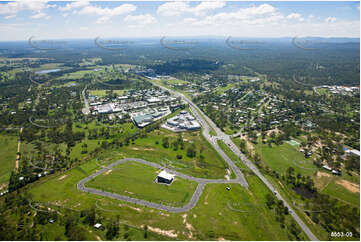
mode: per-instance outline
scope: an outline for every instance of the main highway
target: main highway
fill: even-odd
[[[157,83],[153,82],[152,83],[162,89],[167,91],[180,98],[187,103],[188,103],[193,113],[203,126],[203,134],[206,139],[211,143],[220,155],[225,159],[228,164],[233,170],[238,178],[244,180],[244,186],[248,187],[247,181],[244,179],[243,175],[238,167],[234,163],[223,151],[217,144],[217,140],[221,140],[225,142],[230,148],[243,162],[246,166],[256,174],[259,178],[268,188],[279,200],[283,201],[284,205],[289,209],[290,214],[295,220],[310,240],[318,241],[317,237],[313,233],[295,212],[293,208],[289,204],[280,194],[277,190],[263,175],[258,169],[239,149],[234,143],[229,136],[225,134],[222,130],[218,128],[212,120],[208,117],[187,97],[183,94],[179,92],[172,90]],[[211,136],[209,132],[212,128],[216,132],[216,136]]]

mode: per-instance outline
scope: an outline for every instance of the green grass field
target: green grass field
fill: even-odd
[[[269,210],[265,204],[265,195],[270,192],[256,176],[248,176],[247,179],[249,183],[249,191],[243,188],[239,185],[233,184],[229,185],[225,184],[211,184],[207,185],[197,207],[193,210],[193,215],[190,220],[192,224],[194,223],[199,232],[201,240],[220,240],[224,239],[229,240],[290,240],[287,235],[287,228],[281,228],[279,223],[275,220],[274,211]],[[231,187],[230,191],[225,190],[227,186]],[[290,215],[285,221],[291,221]],[[303,234],[302,236],[306,241],[307,239]],[[209,221],[207,224],[203,221]]]
[[[348,190],[344,187],[338,184],[337,185],[337,180],[341,180],[336,178],[325,187],[321,192],[329,195],[350,205],[360,207],[360,193],[358,192],[352,192]]]
[[[317,171],[317,167],[313,165],[313,159],[311,158],[306,159],[303,154],[304,153],[299,152],[297,146],[293,146],[286,142],[280,145],[274,145],[273,143],[271,148],[266,144],[264,144],[259,140],[258,144],[255,146],[256,150],[261,157],[262,160],[271,168],[282,174],[284,174],[289,167],[293,167],[295,170],[295,174],[299,173],[303,175],[309,175],[311,176]]]
[[[196,182],[191,181],[176,177],[171,185],[158,184],[154,181],[157,175],[160,171],[158,169],[135,162],[126,162],[114,167],[114,170],[104,172],[86,184],[86,186],[131,197],[177,207],[183,206],[189,202],[197,186]]]
[[[108,91],[105,90],[89,90],[89,94],[93,95],[94,96],[98,96],[99,98],[102,97],[106,96],[106,92]],[[128,90],[112,90],[112,92],[117,94],[120,95],[124,95],[124,93]]]
[[[0,134],[0,162],[1,166],[0,173],[0,187],[7,186],[10,176],[11,171],[15,168],[16,155],[17,151],[18,137],[17,135],[12,135]],[[0,189],[0,191],[2,190],[4,189]]]
[[[79,211],[83,209],[88,209],[95,206],[104,217],[115,217],[120,214],[122,222],[140,229],[147,224],[150,231],[154,231],[165,236],[169,240],[177,239],[184,240],[215,240],[219,239],[232,240],[288,240],[287,228],[282,229],[275,219],[274,212],[265,207],[265,195],[270,192],[255,176],[247,176],[250,186],[248,191],[237,184],[210,184],[206,186],[195,208],[185,213],[170,213],[91,194],[81,192],[76,189],[76,183],[99,169],[94,160],[61,174],[55,174],[44,178],[30,185],[29,190],[35,201],[52,203],[62,207]],[[225,190],[227,186],[231,187],[230,191]],[[248,212],[239,212],[245,210]],[[289,221],[289,215],[286,220]]]
[[[296,175],[298,173],[303,175],[307,175],[312,177],[316,185],[322,193],[327,194],[335,198],[358,207],[360,206],[359,199],[359,193],[350,191],[340,185],[335,182],[343,179],[350,180],[350,179],[344,171],[342,177],[336,177],[329,172],[324,170],[320,170],[315,166],[313,164],[313,159],[311,158],[306,159],[301,152],[298,151],[298,146],[293,146],[286,142],[279,146],[273,145],[271,149],[267,144],[260,142],[256,145],[256,149],[261,156],[262,160],[269,166],[280,173],[284,175],[288,167],[294,167]],[[317,176],[318,170],[329,175],[329,177]],[[351,181],[355,182],[355,177]]]
[[[264,162],[271,168],[282,174],[285,174],[287,168],[292,166],[295,170],[295,174],[300,173],[300,174],[312,177],[319,192],[324,194],[328,194],[339,201],[349,205],[358,207],[360,206],[359,199],[359,193],[350,191],[340,185],[336,184],[336,181],[349,180],[345,172],[341,177],[334,176],[329,172],[317,169],[312,163],[312,158],[306,159],[301,152],[298,151],[298,146],[293,146],[285,142],[281,145],[278,146],[273,144],[271,149],[266,143],[265,145],[259,140],[258,144],[254,146]],[[303,204],[303,201],[300,196],[291,190],[278,180],[273,177],[266,175],[269,181],[271,181],[273,184],[287,201],[292,204],[293,201],[297,201],[297,203]],[[297,212],[303,220],[306,223],[319,239],[323,240],[327,240],[329,235],[324,229],[317,224],[311,222],[307,215],[300,210],[296,209]],[[357,180],[354,177],[353,180]]]
[[[137,139],[128,146],[123,146],[120,150],[125,156],[130,157],[141,158],[158,163],[175,163],[180,164],[176,167],[172,167],[182,172],[196,177],[215,178],[225,178],[227,165],[222,158],[205,139],[201,134],[200,131],[182,133],[182,137],[185,145],[183,150],[179,147],[174,151],[174,147],[164,148],[162,144],[163,137],[168,137],[170,145],[178,139],[178,134],[172,132],[164,129],[161,129],[147,134],[148,137]],[[187,148],[193,145],[195,146],[196,153],[196,157],[187,157]],[[181,159],[177,159],[177,155],[182,155]],[[204,157],[202,162],[200,156],[202,155]]]

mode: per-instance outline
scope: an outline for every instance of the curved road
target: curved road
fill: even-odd
[[[240,183],[240,179],[223,180],[225,179],[208,179],[198,178],[183,174],[171,169],[166,168],[156,163],[150,162],[142,159],[136,158],[126,158],[117,161],[109,165],[104,167],[100,170],[81,180],[77,185],[77,189],[86,192],[91,193],[102,196],[106,196],[115,199],[121,200],[127,202],[145,206],[176,213],[185,212],[195,207],[201,195],[206,184],[211,183]],[[182,207],[173,207],[151,202],[126,196],[121,195],[92,188],[86,187],[85,184],[99,175],[105,172],[122,163],[128,162],[130,161],[135,161],[142,164],[154,167],[160,169],[164,169],[184,179],[194,181],[198,183],[196,190],[192,196],[190,202]]]
[[[172,90],[153,82],[152,83],[162,89],[174,94],[176,96],[178,96],[188,103],[198,120],[200,120],[203,125],[204,129],[203,133],[205,137],[209,140],[218,152],[219,152],[236,173],[237,177],[243,180],[248,185],[243,176],[240,170],[224,153],[217,144],[217,139],[223,140],[236,155],[243,161],[245,165],[255,173],[261,180],[275,195],[279,200],[283,201],[284,205],[288,208],[292,217],[294,218],[301,228],[310,239],[314,241],[318,241],[317,237],[313,233],[295,212],[294,210],[288,203],[279,193],[276,189],[263,175],[258,169],[238,148],[230,138],[230,137],[223,132],[214,124],[212,120],[208,117],[190,100],[183,94]],[[214,129],[216,133],[216,137],[211,137],[209,134],[209,128],[208,124]],[[225,155],[224,157],[222,153]]]

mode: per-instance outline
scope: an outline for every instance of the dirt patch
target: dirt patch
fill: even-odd
[[[315,224],[309,216],[305,216],[305,217],[311,224]]]
[[[169,217],[170,215],[162,212],[158,213],[162,216],[164,216]]]
[[[138,152],[138,150],[149,151],[154,151],[154,149],[152,148],[145,148],[135,147],[130,148],[133,150],[137,150]]]
[[[64,175],[59,178],[58,179],[59,181],[62,180],[68,176],[69,175]]]
[[[319,172],[318,170],[317,175],[317,177],[331,177],[331,174],[330,174],[323,172]]]
[[[179,235],[173,230],[161,230],[160,228],[156,228],[149,226],[148,225],[148,229],[153,232],[163,235],[173,238],[175,238]]]
[[[228,173],[224,176],[226,180],[230,180],[231,172],[229,169],[226,169],[226,173]]]
[[[207,201],[208,197],[208,193],[205,198],[205,200],[204,204],[207,205],[209,203]]]
[[[133,194],[131,195],[135,194],[132,192],[130,192],[126,190],[124,192],[129,194]]]
[[[276,136],[277,135],[280,133],[280,130],[277,128],[274,129],[270,130],[266,132],[267,136],[270,136],[272,132],[274,132]]]
[[[149,151],[154,151],[154,149],[152,148],[145,148],[142,150]]]
[[[188,238],[191,239],[193,238],[193,235],[192,231],[194,231],[194,227],[189,223],[187,223],[187,214],[185,214],[182,216],[183,220],[183,224],[187,225],[186,226],[186,230],[187,229],[189,233]]]
[[[94,236],[95,236],[98,241],[102,241],[102,240],[99,236],[95,234]],[[92,233],[94,232],[88,229],[89,232]]]
[[[105,175],[109,175],[112,171],[113,170],[108,170],[108,171],[103,174]]]
[[[342,186],[348,190],[353,193],[360,193],[360,188],[359,184],[356,184],[343,179],[335,181],[335,183]]]
[[[4,189],[7,185],[6,183],[2,183],[4,184],[0,184],[0,190]]]
[[[130,206],[127,206],[130,208],[139,212],[140,212],[144,211],[142,209]]]
[[[223,237],[220,237],[216,240],[219,241],[226,241]]]
[[[183,220],[183,224],[187,223],[186,222],[187,214],[185,214],[182,216]]]
[[[81,205],[81,203],[79,203],[74,206],[72,207],[75,208]]]

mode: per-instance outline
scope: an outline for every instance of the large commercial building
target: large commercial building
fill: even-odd
[[[186,111],[181,111],[179,115],[173,117],[167,120],[165,124],[162,125],[162,127],[175,132],[189,131],[193,130],[197,130],[201,128],[201,127],[198,121],[190,114]]]

